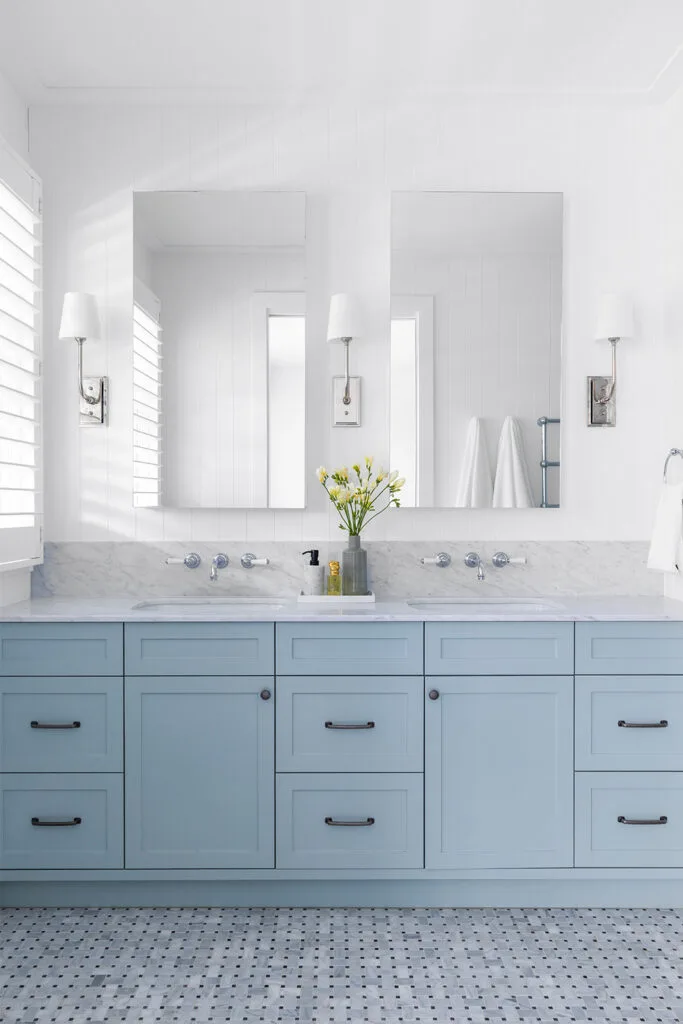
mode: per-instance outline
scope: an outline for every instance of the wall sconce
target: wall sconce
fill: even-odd
[[[345,347],[345,375],[333,377],[333,426],[360,426],[360,377],[350,377],[349,362],[349,348],[352,338],[358,338],[360,334],[360,312],[357,302],[353,296],[346,294],[336,294],[331,296],[327,336],[328,342],[342,342]]]
[[[588,427],[613,427],[616,423],[616,395],[617,375],[616,354],[617,344],[621,339],[633,337],[633,304],[628,296],[608,292],[600,298],[595,336],[598,341],[609,340],[612,348],[612,376],[591,376],[587,377],[588,387]]]
[[[80,292],[67,292],[64,297],[59,334],[59,339],[74,339],[78,347],[78,373],[80,404],[80,425],[92,424],[101,425],[105,423],[107,410],[108,382],[107,377],[84,377],[82,361],[83,344],[86,339],[99,339],[101,334],[98,310],[94,295]]]

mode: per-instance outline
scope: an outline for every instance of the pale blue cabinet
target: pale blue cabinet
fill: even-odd
[[[337,675],[356,676],[379,675],[422,675],[424,670],[423,639],[423,625],[417,622],[345,623],[317,623],[278,623],[276,631],[276,659],[278,675]]]
[[[573,624],[565,622],[435,622],[425,624],[425,675],[573,675],[574,669]]]
[[[134,623],[125,625],[125,670],[127,675],[193,676],[202,675],[272,675],[274,670],[274,624],[245,622],[179,622],[175,623]]]
[[[423,772],[423,678],[419,677],[304,676],[279,678],[277,682],[277,771],[282,772]]]
[[[123,626],[117,623],[24,623],[0,622],[0,676],[121,676],[123,671]]]
[[[498,868],[571,867],[573,862],[573,683],[572,676],[468,677],[434,677],[426,679],[425,734],[425,864],[427,868]]]
[[[126,681],[125,728],[126,796],[126,868],[274,868],[274,707],[272,679],[252,676],[234,677],[127,677]]]

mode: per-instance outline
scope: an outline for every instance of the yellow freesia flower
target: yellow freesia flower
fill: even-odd
[[[328,475],[327,471],[324,466],[320,466],[316,471],[318,478],[319,482],[322,483],[327,479]]]

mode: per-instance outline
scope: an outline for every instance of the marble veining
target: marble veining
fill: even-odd
[[[298,622],[486,621],[683,621],[683,601],[660,597],[595,597],[588,595],[577,597],[555,598],[540,610],[523,605],[505,610],[498,601],[489,608],[484,604],[453,605],[443,609],[413,607],[404,600],[383,601],[367,606],[314,605],[300,604],[286,596],[269,609],[262,604],[214,604],[198,601],[195,606],[153,605],[139,607],[140,602],[132,598],[52,597],[22,602],[0,609],[0,621],[12,622],[87,621],[131,622],[187,621]]]
[[[412,596],[428,597],[473,595],[477,597],[611,595],[660,596],[663,592],[662,576],[646,570],[647,544],[643,542],[482,542],[417,541],[406,542],[367,542],[372,587],[382,600]],[[300,550],[311,545],[291,543],[259,543],[257,555],[270,557],[270,566],[245,571],[238,560],[247,547],[219,540],[212,542],[162,543],[47,543],[45,549],[45,564],[33,570],[32,596],[97,597],[131,596],[139,599],[162,596],[295,596],[301,588],[304,560]],[[202,556],[202,565],[196,570],[163,564],[168,556],[178,557],[193,549]],[[469,550],[478,551],[486,563],[486,581],[478,583],[475,572],[464,565],[464,557]],[[231,563],[215,583],[209,581],[210,560],[217,551],[227,551]],[[528,564],[497,569],[491,565],[491,556],[500,549],[512,556],[525,556]],[[453,557],[449,569],[421,565],[419,558],[444,549]],[[319,544],[322,561],[339,556],[342,545]]]
[[[0,910],[4,941],[0,946],[0,1019],[18,1024],[85,1024],[91,1022],[206,1024],[213,1022],[344,1024],[540,1024],[584,1022],[588,1024],[674,1024],[683,1018],[680,953],[683,922],[677,910],[507,909],[213,909],[66,909]]]

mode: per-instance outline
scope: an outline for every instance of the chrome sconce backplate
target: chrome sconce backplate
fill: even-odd
[[[616,423],[616,413],[615,390],[607,401],[598,401],[601,397],[609,393],[614,379],[610,376],[587,376],[587,426],[592,427],[614,427]]]
[[[82,377],[82,393],[79,398],[80,416],[80,426],[95,425],[104,425],[106,421],[108,392],[108,377]]]

